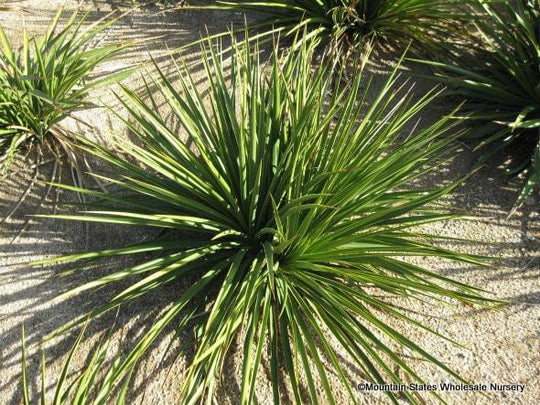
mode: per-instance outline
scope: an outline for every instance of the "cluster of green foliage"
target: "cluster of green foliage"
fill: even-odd
[[[130,114],[126,123],[140,146],[119,144],[123,158],[95,144],[87,151],[118,168],[119,178],[100,178],[118,186],[114,193],[63,186],[93,199],[88,209],[76,215],[58,215],[62,219],[154,227],[164,230],[159,238],[136,245],[63,257],[43,262],[48,264],[79,260],[92,261],[113,256],[155,252],[156,257],[129,268],[122,268],[65,293],[69,296],[132,278],[134,284],[91,313],[94,317],[143,297],[147,293],[179,280],[188,280],[189,287],[172,300],[172,304],[138,342],[114,375],[119,379],[131,368],[166,327],[173,324],[196,330],[197,350],[182,390],[185,399],[213,398],[230,345],[241,335],[244,340],[241,403],[253,403],[255,383],[264,357],[269,361],[275,402],[281,400],[279,370],[287,373],[296,402],[302,403],[299,372],[306,377],[311,402],[321,401],[315,382],[321,380],[328,402],[335,402],[322,358],[327,358],[353,401],[356,393],[329,339],[333,337],[372,381],[422,381],[421,377],[379,337],[379,333],[456,376],[460,376],[380,318],[382,313],[437,334],[367,289],[375,288],[391,296],[448,298],[470,303],[484,302],[475,289],[400,259],[405,256],[435,256],[479,265],[478,258],[441,249],[428,242],[433,236],[413,230],[420,225],[453,217],[421,207],[448,193],[452,187],[406,191],[403,187],[419,175],[435,168],[454,140],[448,117],[401,140],[404,125],[413,121],[436,96],[433,91],[415,102],[409,93],[398,90],[395,71],[372,103],[363,103],[369,91],[360,72],[346,88],[333,88],[338,71],[326,64],[312,71],[314,41],[305,42],[282,61],[276,47],[266,75],[261,70],[257,47],[233,45],[231,75],[225,78],[222,58],[211,47],[202,50],[209,91],[208,109],[188,70],[182,72],[178,91],[158,68],[158,77],[152,83],[170,111],[158,112],[156,95],[149,91],[144,98],[126,88],[120,99]],[[181,142],[170,115],[183,127],[196,152]],[[63,331],[80,324],[81,320],[66,325]]]
[[[289,0],[265,1],[247,1],[243,0],[238,2],[218,1],[218,9],[249,10],[265,13],[270,16],[259,19],[252,27],[276,28],[270,32],[279,31],[286,36],[293,36],[306,29],[324,39],[332,57],[343,57],[363,50],[372,45],[404,48],[411,43],[414,49],[433,49],[438,42],[445,41],[458,29],[460,22],[466,17],[459,11],[463,1],[447,0]]]
[[[443,238],[423,231],[422,225],[458,217],[434,206],[436,201],[451,192],[456,185],[426,189],[409,186],[420,176],[433,171],[454,152],[454,141],[461,136],[453,113],[422,129],[414,125],[426,107],[438,99],[438,89],[416,98],[399,78],[398,66],[376,92],[362,67],[348,80],[341,56],[364,51],[369,43],[434,47],[463,15],[455,1],[366,1],[281,1],[221,2],[218,8],[263,10],[274,14],[254,26],[266,27],[266,39],[278,32],[295,40],[291,48],[282,48],[275,43],[265,66],[258,44],[248,35],[240,42],[232,36],[227,61],[221,43],[203,39],[200,54],[207,88],[201,92],[189,67],[178,68],[176,85],[157,65],[145,74],[146,93],[138,93],[124,86],[118,98],[128,117],[116,112],[136,142],[117,141],[116,152],[79,138],[77,147],[116,169],[110,177],[94,175],[115,190],[57,185],[91,200],[75,214],[53,216],[58,219],[158,228],[159,235],[138,244],[60,257],[34,263],[52,265],[60,263],[94,264],[112,257],[131,256],[136,263],[66,291],[64,299],[110,285],[130,285],[88,314],[91,320],[173,284],[184,285],[124,357],[106,365],[106,344],[95,351],[87,369],[68,385],[70,361],[82,338],[82,332],[70,353],[57,382],[54,403],[86,403],[92,398],[107,403],[115,387],[124,382],[117,399],[124,402],[132,371],[151,346],[169,328],[192,331],[196,349],[180,393],[186,404],[215,400],[225,362],[235,342],[242,341],[240,403],[257,403],[255,388],[264,363],[268,365],[274,403],[280,403],[285,396],[283,378],[286,374],[288,395],[296,403],[336,402],[330,374],[338,380],[354,404],[357,393],[339,353],[345,353],[365,378],[378,383],[424,382],[418,372],[398,353],[402,348],[464,382],[460,375],[391,325],[395,321],[448,339],[412,317],[394,299],[430,299],[483,305],[491,302],[477,289],[410,262],[409,257],[429,257],[477,265],[486,263],[483,258],[444,249],[434,242]],[[41,42],[24,39],[23,51],[17,56],[2,33],[0,143],[5,161],[24,145],[62,139],[59,123],[74,111],[89,107],[85,97],[90,89],[118,80],[126,73],[93,80],[88,75],[98,63],[116,54],[121,46],[86,50],[88,42],[109,25],[99,22],[82,35],[74,15],[57,35],[58,16]],[[461,90],[473,120],[485,123],[486,142],[498,148],[528,136],[538,125],[538,2],[519,0],[515,9],[505,0],[502,9],[480,0],[467,0],[483,6],[491,19],[472,19],[485,39],[470,49],[474,58],[485,58],[470,67],[429,62],[446,73],[442,80]],[[537,144],[525,193],[538,181],[539,154]],[[321,42],[338,52],[317,66],[315,54]],[[386,392],[390,401],[423,402],[415,394]],[[85,314],[56,331],[60,334],[86,323]],[[30,403],[26,369],[23,365],[23,400]],[[97,377],[105,368],[109,369],[102,380]]]
[[[518,144],[527,144],[529,152],[511,171],[515,173],[525,171],[527,175],[518,201],[518,205],[540,185],[540,140],[539,136],[540,122],[540,2],[536,0],[515,0],[517,1],[479,2],[485,13],[483,18],[478,19],[475,25],[477,30],[472,32],[480,39],[474,42],[474,36],[467,44],[467,49],[462,49],[452,60],[440,62],[422,61],[438,69],[436,75],[440,81],[448,85],[454,94],[467,101],[465,114],[476,126],[473,136],[481,139],[481,145],[489,147],[483,156],[483,161],[490,159],[495,153]]]
[[[521,192],[517,198],[516,207],[536,190],[540,192],[540,146],[538,142],[540,82],[540,2],[536,0],[463,0],[457,1],[415,0],[279,0],[275,1],[217,1],[215,7],[219,9],[258,11],[267,14],[247,27],[251,30],[262,29],[262,36],[278,32],[287,37],[306,31],[311,35],[324,39],[326,50],[331,59],[339,58],[350,62],[355,54],[365,52],[366,48],[388,46],[397,47],[409,45],[418,55],[428,50],[432,58],[421,62],[440,70],[436,76],[467,104],[463,114],[478,124],[471,133],[471,137],[481,140],[480,146],[489,145],[479,163],[487,162],[496,153],[517,143],[527,143],[529,152],[528,156],[515,158],[519,162],[509,171],[511,175],[525,171],[527,175]],[[434,55],[443,56],[437,62],[433,61]]]
[[[84,28],[86,15],[80,16],[75,11],[61,30],[56,29],[63,12],[60,11],[42,38],[30,37],[25,29],[23,35],[23,47],[19,50],[14,49],[8,40],[4,30],[0,28],[0,172],[6,174],[10,165],[19,150],[35,147],[48,149],[57,155],[63,154],[72,160],[75,156],[73,148],[74,140],[70,133],[60,126],[61,121],[75,112],[93,106],[86,99],[87,94],[92,90],[118,80],[131,72],[125,71],[99,78],[92,78],[91,73],[97,65],[121,51],[125,47],[117,45],[104,46],[96,48],[88,47],[97,35],[109,27],[114,21],[106,22],[98,21]]]

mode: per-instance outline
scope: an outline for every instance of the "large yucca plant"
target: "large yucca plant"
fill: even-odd
[[[122,281],[133,284],[91,313],[91,317],[143,298],[146,293],[180,281],[188,284],[171,298],[171,304],[139,340],[115,375],[120,378],[144,353],[169,325],[194,330],[197,348],[181,389],[186,404],[215,397],[226,356],[237,339],[242,341],[241,403],[253,403],[256,383],[263,360],[268,364],[275,403],[282,398],[281,372],[287,374],[288,388],[295,402],[335,402],[327,374],[336,374],[354,403],[357,391],[336,350],[348,356],[366,379],[379,382],[423,381],[395,348],[404,347],[461,380],[457,374],[392,326],[391,318],[437,334],[386,299],[393,297],[450,299],[470,303],[483,301],[476,289],[404,260],[405,256],[429,256],[477,264],[477,258],[439,248],[429,243],[431,236],[419,232],[419,225],[453,217],[424,207],[450,191],[452,186],[433,189],[405,188],[413,179],[438,165],[443,154],[453,148],[449,120],[444,118],[424,130],[416,128],[405,137],[406,126],[419,118],[420,111],[437,97],[433,91],[416,101],[403,87],[397,88],[398,77],[393,73],[375,98],[367,98],[371,86],[361,73],[344,89],[333,88],[336,71],[328,65],[312,70],[313,45],[304,43],[282,61],[275,49],[268,70],[260,70],[257,48],[234,45],[230,70],[226,75],[220,50],[205,48],[204,64],[209,85],[207,99],[195,86],[192,76],[184,70],[176,87],[159,70],[152,84],[157,90],[141,96],[125,88],[121,99],[130,115],[125,122],[138,144],[121,147],[125,158],[97,146],[87,148],[122,173],[107,180],[116,188],[109,193],[63,186],[95,199],[94,209],[56,218],[104,223],[154,227],[163,231],[151,241],[97,252],[77,254],[41,262],[90,261],[121,255],[153,254],[132,267],[113,270],[109,274],[67,292],[62,298]],[[85,320],[76,320],[57,332],[72,328]],[[417,397],[405,391],[407,400],[417,403]],[[158,96],[168,108],[158,110]],[[395,403],[396,393],[386,393]]]
[[[126,45],[92,46],[98,35],[110,26],[115,20],[105,21],[107,17],[85,27],[86,15],[80,16],[77,12],[73,13],[60,30],[58,26],[63,12],[60,10],[41,39],[29,36],[26,29],[23,33],[21,49],[15,49],[8,40],[4,30],[0,28],[0,175],[5,175],[18,152],[25,152],[28,161],[35,158],[39,160],[44,153],[51,152],[56,156],[65,155],[74,166],[76,162],[73,146],[76,141],[72,133],[61,126],[61,122],[67,117],[80,110],[95,106],[85,98],[90,91],[120,79],[131,72],[127,69],[114,74],[97,77],[92,76],[95,67],[124,49]]]
[[[343,58],[374,44],[385,47],[402,48],[412,43],[412,49],[431,49],[438,40],[448,42],[464,17],[460,9],[464,1],[418,0],[278,0],[274,1],[241,1],[235,2],[217,1],[217,8],[225,9],[262,12],[264,16],[260,20],[253,24],[253,28],[273,28],[287,35],[293,36],[306,29],[314,34],[320,34],[325,41],[330,55]]]
[[[454,94],[467,100],[466,109],[467,117],[476,127],[473,133],[481,142],[485,155],[482,161],[488,160],[497,152],[518,145],[528,145],[529,154],[510,169],[511,174],[526,171],[526,178],[521,192],[517,200],[517,206],[540,185],[540,146],[538,132],[540,125],[540,2],[536,0],[515,0],[490,1],[476,0],[477,10],[484,10],[484,18],[478,19],[476,23],[477,29],[466,47],[454,60],[443,62],[422,61],[436,68],[436,76],[453,90]]]

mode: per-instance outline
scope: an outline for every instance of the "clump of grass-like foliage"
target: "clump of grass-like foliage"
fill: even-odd
[[[62,28],[57,27],[62,14],[60,10],[42,38],[29,37],[26,29],[23,34],[23,46],[19,49],[15,49],[8,40],[4,30],[0,29],[0,174],[6,174],[17,153],[24,152],[30,159],[36,156],[38,160],[45,152],[51,152],[56,156],[64,155],[72,164],[76,164],[73,146],[76,142],[72,134],[61,126],[61,122],[76,111],[93,107],[86,97],[90,91],[118,80],[131,72],[127,70],[102,77],[92,77],[92,72],[96,66],[121,51],[126,46],[114,45],[95,47],[91,46],[97,35],[109,27],[115,20],[107,22],[102,19],[84,28],[87,15],[81,16],[75,11]]]
[[[469,263],[481,263],[477,257],[446,250],[429,243],[433,236],[419,232],[419,225],[454,217],[428,208],[430,203],[450,192],[453,186],[430,189],[405,189],[407,184],[439,164],[443,155],[453,148],[449,117],[404,136],[407,124],[414,124],[422,110],[438,96],[433,90],[415,102],[394,72],[373,100],[366,99],[371,90],[364,74],[359,73],[346,88],[334,88],[339,69],[326,64],[313,70],[314,42],[304,41],[282,59],[276,47],[266,70],[261,69],[257,46],[233,44],[230,71],[226,73],[220,50],[205,46],[202,53],[208,82],[207,100],[196,87],[191,73],[181,69],[179,86],[174,86],[159,69],[152,83],[158,94],[149,91],[143,96],[126,89],[120,97],[129,113],[125,122],[139,144],[121,147],[124,158],[95,144],[87,149],[118,169],[118,177],[100,178],[115,186],[115,191],[107,192],[64,186],[94,199],[93,209],[55,218],[158,228],[163,233],[151,240],[132,245],[56,258],[42,263],[97,260],[115,256],[144,254],[136,266],[118,269],[65,293],[64,298],[118,282],[133,283],[90,314],[91,318],[144,297],[146,293],[183,280],[188,286],[171,297],[171,303],[146,331],[111,378],[120,380],[168,326],[193,330],[197,348],[181,389],[187,404],[215,397],[226,357],[236,339],[242,339],[241,404],[254,403],[256,381],[264,361],[268,366],[275,403],[282,399],[281,373],[287,374],[291,398],[297,403],[335,402],[328,374],[335,374],[354,403],[357,393],[336,350],[342,350],[369,381],[384,382],[423,381],[393,346],[405,348],[462,381],[458,374],[389,324],[390,317],[416,328],[438,334],[386,298],[396,297],[441,299],[473,303],[484,302],[476,289],[404,260],[406,256],[435,257]],[[58,334],[83,322],[85,318],[66,325]],[[407,391],[403,395],[414,404],[419,399]],[[182,127],[188,142],[183,142],[176,124]],[[168,108],[158,108],[157,96]],[[395,403],[396,393],[386,393]]]
[[[378,46],[403,48],[412,44],[413,49],[433,49],[436,42],[449,40],[458,28],[460,23],[465,17],[460,9],[464,2],[451,0],[314,0],[278,0],[276,1],[240,1],[236,2],[218,1],[217,8],[260,12],[269,15],[252,24],[254,28],[275,27],[271,32],[280,31],[286,36],[294,36],[306,29],[310,33],[320,35],[325,41],[331,57],[346,57],[374,44]]]
[[[444,62],[422,62],[437,68],[436,76],[451,88],[455,94],[467,100],[466,107],[467,119],[476,125],[475,136],[480,139],[485,155],[482,161],[486,161],[499,151],[518,145],[528,145],[529,153],[520,162],[509,169],[510,174],[526,172],[526,178],[517,201],[517,206],[540,186],[540,140],[539,136],[540,120],[540,6],[538,0],[494,1],[493,2],[477,0],[477,10],[484,10],[484,17],[476,20],[477,30],[467,45],[467,49],[463,50],[453,60]]]

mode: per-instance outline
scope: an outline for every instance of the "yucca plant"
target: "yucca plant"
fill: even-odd
[[[482,162],[486,161],[498,152],[519,145],[528,145],[529,154],[508,171],[514,174],[526,171],[526,178],[522,189],[517,199],[517,206],[521,203],[537,189],[540,182],[540,146],[538,133],[540,126],[540,4],[539,0],[493,1],[476,0],[476,11],[483,10],[485,15],[476,22],[477,31],[472,31],[469,43],[454,60],[441,62],[421,61],[436,68],[436,77],[451,88],[454,94],[467,100],[465,116],[475,127],[474,136],[481,140],[480,146],[484,151]]]
[[[61,126],[63,120],[77,111],[95,106],[85,98],[91,90],[107,85],[126,76],[131,71],[123,70],[114,74],[98,77],[91,76],[97,65],[119,53],[126,45],[92,46],[98,35],[110,26],[115,20],[106,21],[107,17],[84,27],[87,15],[81,16],[75,11],[61,29],[58,27],[62,14],[60,10],[41,39],[29,36],[26,29],[23,34],[21,49],[15,49],[8,40],[4,30],[0,28],[0,175],[6,175],[17,153],[24,152],[28,161],[51,151],[56,156],[64,155],[72,165],[76,166],[75,152],[73,146],[76,141],[72,133]]]
[[[405,137],[405,128],[438,96],[434,90],[416,101],[402,86],[397,88],[398,76],[395,71],[374,99],[367,98],[371,87],[361,73],[345,88],[336,88],[335,66],[312,67],[314,43],[304,41],[282,59],[276,46],[267,69],[261,69],[258,48],[234,43],[230,71],[226,74],[220,48],[204,46],[208,99],[195,86],[193,77],[183,68],[177,87],[158,69],[144,97],[125,88],[120,98],[129,114],[125,124],[138,142],[134,145],[119,144],[124,158],[97,145],[86,149],[115,167],[121,176],[100,178],[116,187],[110,192],[61,186],[93,198],[93,209],[54,218],[80,221],[154,227],[163,231],[155,239],[134,245],[46,260],[40,264],[98,260],[113,256],[145,254],[138,265],[117,270],[66,292],[61,299],[114,283],[131,281],[132,285],[89,314],[93,318],[170,284],[184,282],[162,315],[152,324],[115,373],[118,378],[135,364],[166,328],[173,326],[194,330],[197,348],[181,389],[185,404],[215,398],[225,359],[237,339],[242,341],[241,403],[254,403],[256,382],[264,361],[268,364],[275,403],[282,399],[281,373],[286,373],[289,392],[296,403],[335,402],[327,374],[336,374],[354,403],[357,393],[337,352],[340,348],[369,381],[384,382],[423,381],[419,374],[395,351],[396,346],[408,349],[460,380],[459,375],[392,326],[390,317],[436,334],[389,300],[393,297],[446,299],[471,303],[483,303],[479,290],[408,262],[405,257],[428,256],[476,264],[483,262],[479,258],[447,250],[429,243],[432,236],[417,229],[420,225],[454,217],[427,207],[430,203],[450,192],[453,186],[432,189],[406,188],[411,181],[440,164],[442,156],[452,148],[452,126],[447,118]],[[57,332],[61,333],[83,322],[75,320]],[[157,98],[164,100],[168,111],[159,110]],[[417,397],[405,391],[407,400],[417,403]],[[396,393],[386,393],[396,403]]]
[[[47,400],[47,380],[48,376],[45,355],[42,351],[40,379],[41,383],[38,394],[34,400],[29,386],[28,375],[25,332],[23,326],[21,339],[22,347],[22,404],[26,405],[35,404],[45,405],[49,404],[60,405],[87,405],[92,404],[96,405],[111,404],[114,396],[116,405],[125,405],[129,378],[126,378],[126,382],[118,393],[113,392],[114,383],[112,379],[115,370],[121,363],[119,358],[114,359],[111,365],[107,365],[110,341],[106,339],[101,341],[91,355],[84,369],[73,375],[72,364],[73,357],[77,350],[84,336],[86,327],[81,331],[62,366],[60,373],[55,379],[52,401]],[[110,367],[105,376],[101,375],[106,367]]]
[[[274,1],[217,1],[217,8],[224,9],[260,12],[269,16],[252,23],[253,28],[275,28],[269,32],[279,31],[286,36],[294,36],[305,29],[324,38],[330,55],[345,59],[355,53],[373,45],[403,49],[412,43],[412,50],[433,49],[434,44],[440,41],[448,42],[452,36],[461,26],[461,22],[464,18],[461,8],[466,1],[416,0],[278,0]]]

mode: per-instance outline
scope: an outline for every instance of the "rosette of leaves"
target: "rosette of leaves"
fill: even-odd
[[[48,264],[97,260],[126,255],[144,255],[134,267],[114,269],[107,275],[67,291],[61,299],[120,282],[132,284],[91,313],[90,318],[143,298],[145,294],[182,281],[187,286],[170,297],[170,304],[142,336],[115,374],[120,380],[168,327],[193,330],[196,350],[181,391],[186,404],[215,398],[224,364],[234,342],[241,341],[242,354],[240,403],[254,403],[256,380],[267,363],[275,402],[283,399],[282,373],[288,377],[290,399],[297,403],[335,402],[328,374],[336,376],[354,403],[357,394],[338,351],[349,357],[365,378],[377,382],[424,381],[394,347],[403,347],[460,379],[458,374],[406,336],[406,332],[392,326],[390,318],[439,335],[389,300],[393,297],[449,299],[473,304],[483,302],[479,290],[403,259],[408,256],[433,257],[477,264],[480,258],[443,249],[429,242],[433,236],[418,230],[421,225],[454,217],[428,208],[430,203],[450,192],[453,186],[430,189],[406,189],[407,185],[422,174],[435,168],[451,147],[453,126],[447,117],[404,137],[405,129],[438,94],[433,91],[414,101],[394,72],[375,97],[367,99],[370,89],[362,73],[344,88],[335,87],[337,68],[328,64],[312,69],[314,42],[304,41],[283,57],[276,47],[265,70],[260,65],[258,48],[245,43],[233,44],[229,71],[220,50],[206,45],[202,51],[208,84],[207,93],[198,89],[188,69],[180,69],[179,85],[173,85],[158,68],[144,96],[125,88],[120,98],[128,111],[127,125],[137,142],[133,145],[118,144],[123,157],[95,144],[87,150],[117,168],[118,176],[99,178],[115,187],[109,192],[63,186],[93,199],[89,209],[73,215],[56,215],[61,219],[157,228],[163,232],[151,240],[101,251],[77,254],[40,262]],[[84,321],[75,320],[58,331],[60,334]],[[413,404],[419,399],[406,391],[405,396]],[[388,392],[389,398],[396,403],[396,393]]]
[[[537,190],[540,183],[540,146],[539,139],[540,117],[540,4],[538,0],[494,1],[486,1],[476,0],[476,12],[483,10],[485,18],[477,19],[474,35],[459,55],[452,60],[441,62],[421,61],[436,68],[436,77],[442,82],[448,85],[454,94],[466,100],[464,116],[475,128],[473,135],[481,141],[479,149],[485,151],[481,163],[489,160],[498,152],[512,148],[517,145],[525,145],[528,151],[517,163],[507,168],[510,174],[525,173],[525,181],[516,203],[516,207]]]
[[[305,30],[324,39],[329,54],[342,60],[353,54],[375,45],[379,47],[404,48],[411,44],[413,51],[434,49],[435,44],[442,41],[447,42],[455,34],[459,32],[464,22],[471,18],[462,12],[463,1],[419,0],[279,0],[275,1],[218,1],[216,7],[220,9],[261,12],[263,16],[252,24],[252,28],[267,29],[271,32],[279,31],[286,36],[294,36]]]
[[[13,47],[2,28],[0,32],[0,174],[5,176],[17,154],[23,153],[31,166],[31,158],[40,161],[44,154],[50,152],[57,158],[63,155],[73,167],[77,167],[74,145],[77,141],[75,136],[62,126],[62,121],[77,111],[95,107],[87,98],[88,93],[92,90],[119,80],[129,74],[131,70],[123,70],[113,74],[96,77],[92,76],[95,67],[125,49],[125,45],[92,46],[99,34],[108,28],[115,20],[105,21],[108,16],[85,27],[87,14],[80,16],[76,11],[65,23],[63,28],[59,28],[59,22],[63,14],[60,10],[41,39],[30,37],[25,29],[20,50]]]

